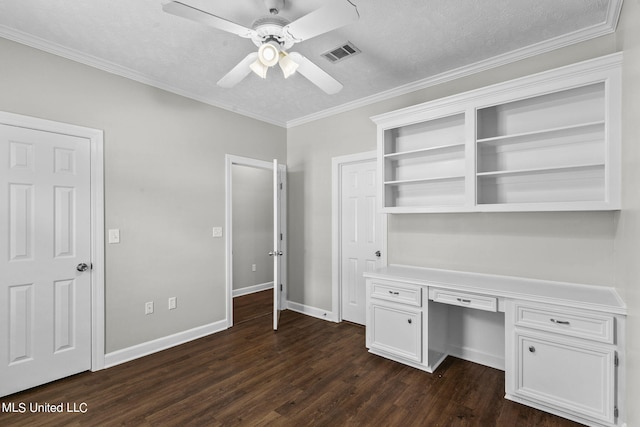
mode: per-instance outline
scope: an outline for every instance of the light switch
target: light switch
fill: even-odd
[[[120,233],[119,229],[109,229],[108,232],[108,242],[111,244],[115,244],[120,243]]]
[[[213,237],[222,237],[223,235],[223,228],[221,227],[213,227]]]

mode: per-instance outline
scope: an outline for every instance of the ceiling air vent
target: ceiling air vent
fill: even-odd
[[[356,55],[361,52],[358,48],[354,46],[351,42],[347,42],[347,43],[331,50],[321,55],[330,61],[330,62],[335,63]]]

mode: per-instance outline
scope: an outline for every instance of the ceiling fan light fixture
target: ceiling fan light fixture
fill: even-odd
[[[268,66],[264,65],[260,59],[258,58],[257,60],[250,65],[250,68],[255,74],[264,79],[266,79],[267,72],[269,68]]]
[[[280,49],[276,42],[268,42],[263,44],[259,47],[258,54],[258,60],[264,65],[268,67],[273,66],[277,64],[280,58]]]
[[[291,59],[285,52],[281,52],[280,55],[279,65],[283,73],[285,79],[295,73],[299,65]]]

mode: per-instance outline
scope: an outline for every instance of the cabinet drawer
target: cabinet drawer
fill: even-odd
[[[614,341],[614,316],[595,313],[586,313],[570,310],[558,309],[540,306],[538,307],[516,304],[516,325],[526,327],[557,333],[574,337],[588,339],[612,344]]]
[[[414,286],[405,284],[400,284],[392,282],[376,281],[371,282],[371,297],[420,307],[422,304],[422,288],[418,286]]]
[[[437,289],[439,288],[429,288],[429,298],[435,302],[436,302],[465,307],[487,311],[496,312],[497,310],[497,298],[486,296],[456,291]]]

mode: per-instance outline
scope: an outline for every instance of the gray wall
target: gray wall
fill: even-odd
[[[233,289],[236,290],[273,281],[273,259],[267,255],[273,248],[273,172],[269,170],[250,167],[242,165],[233,165],[232,170],[233,202],[232,200],[233,220]],[[256,271],[252,272],[252,264],[256,264]]]
[[[283,129],[172,94],[0,38],[0,110],[105,130],[105,228],[120,228],[121,244],[106,246],[106,351],[110,352],[225,319],[225,240],[212,238],[212,227],[225,225],[225,153],[271,161],[274,157],[286,162],[286,133]],[[155,301],[155,314],[144,316],[145,301]],[[177,296],[178,310],[168,312],[167,298]]]
[[[424,266],[615,286],[627,301],[628,309],[626,368],[628,425],[640,425],[640,407],[631,403],[640,400],[640,264],[640,121],[640,27],[640,0],[627,0],[624,4],[617,34],[602,37],[474,75],[289,129],[287,138],[289,177],[289,300],[326,310],[331,310],[331,235],[325,231],[331,227],[331,194],[330,173],[332,157],[372,150],[376,147],[375,127],[368,117],[385,112],[619,51],[624,51],[623,74],[623,209],[619,212],[588,212],[389,215],[388,250],[389,262]]]
[[[389,215],[388,256],[389,262],[431,267],[514,275],[543,279],[613,285],[614,269],[615,213],[589,212],[580,214],[564,213],[496,213]],[[289,299],[295,302],[331,311],[331,234],[326,232],[331,228],[331,157],[376,149],[376,129],[370,116],[515,78],[615,52],[616,44],[615,35],[610,35],[484,72],[288,129],[289,207]]]
[[[623,144],[622,209],[616,217],[615,253],[616,265],[615,275],[618,285],[625,293],[624,297],[628,307],[627,340],[626,364],[627,368],[627,405],[629,426],[640,425],[640,406],[633,402],[640,402],[640,233],[640,24],[640,0],[625,0],[617,35],[620,50],[624,50],[623,71],[623,81],[622,130]]]

